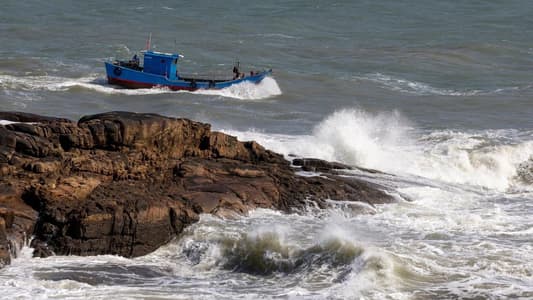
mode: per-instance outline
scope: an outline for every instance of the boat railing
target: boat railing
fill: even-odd
[[[227,81],[232,80],[232,75],[227,72],[218,72],[196,73],[198,72],[190,73],[186,73],[178,72],[178,75],[180,79],[184,80],[189,81],[193,79],[197,81]]]
[[[178,72],[178,77],[183,80],[189,81],[193,80],[198,81],[210,81],[221,82],[234,80],[239,78],[243,78],[249,76],[253,76],[264,72],[268,70],[257,71],[253,71],[246,73],[239,73],[239,77],[235,77],[236,75],[226,71],[212,70],[214,71],[200,72],[186,73]]]

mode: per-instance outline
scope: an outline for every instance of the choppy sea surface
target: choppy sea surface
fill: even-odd
[[[11,299],[473,299],[533,299],[533,43],[532,1],[375,0],[371,1],[84,1],[1,1],[0,8],[0,110],[14,110],[77,119],[83,115],[115,110],[157,113],[212,123],[214,128],[247,140],[253,139],[282,154],[326,159],[378,170],[385,173],[353,173],[390,188],[398,202],[372,207],[329,199],[329,210],[309,209],[290,215],[260,209],[245,217],[228,220],[206,215],[176,240],[147,256],[131,259],[114,256],[31,258],[32,248],[25,247],[11,265],[0,271],[0,298]],[[229,72],[237,59],[243,69],[273,68],[274,74],[258,85],[244,84],[219,91],[175,92],[164,89],[125,90],[106,84],[103,61],[129,58],[143,48],[150,33],[154,50],[182,53],[181,72]]]

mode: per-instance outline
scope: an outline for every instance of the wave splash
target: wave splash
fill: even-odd
[[[397,111],[373,114],[357,109],[345,109],[336,112],[326,118],[315,127],[311,135],[297,136],[268,135],[255,132],[230,132],[242,139],[256,139],[268,148],[286,155],[293,154],[301,156],[319,158],[397,174],[409,174],[456,184],[465,184],[499,190],[530,188],[533,178],[533,146],[532,133],[512,130],[492,130],[473,132],[465,132],[444,130],[425,133],[413,127],[408,120]]]
[[[204,214],[199,222],[187,229],[185,235],[177,242],[160,249],[151,256],[167,261],[180,261],[180,270],[191,268],[190,273],[199,272],[229,272],[238,281],[253,278],[264,278],[266,284],[265,288],[273,288],[268,282],[278,282],[274,285],[280,289],[279,294],[284,294],[296,284],[300,287],[302,295],[307,295],[312,291],[319,291],[328,295],[347,289],[346,295],[353,296],[371,288],[379,281],[389,282],[400,276],[397,272],[398,262],[386,253],[358,239],[351,230],[344,227],[338,220],[347,220],[336,215],[325,215],[324,223],[316,223],[315,215],[285,215],[268,210],[259,209],[251,213],[249,218],[238,220],[221,220]],[[302,232],[302,227],[312,226]]]
[[[301,249],[296,249],[290,245],[283,242],[283,239],[275,232],[265,232],[259,235],[250,235],[246,234],[238,240],[226,240],[224,247],[224,268],[240,272],[259,275],[267,275],[277,272],[288,274],[296,272],[302,272],[316,268],[338,268],[341,274],[351,271],[350,265],[354,259],[362,254],[363,249],[342,239],[332,238],[307,248]],[[334,281],[341,281],[338,278]]]
[[[199,222],[187,228],[180,239],[166,245],[148,255],[132,259],[108,255],[92,257],[54,256],[44,259],[31,258],[31,249],[24,247],[24,256],[14,261],[7,274],[0,274],[0,285],[7,294],[28,298],[38,290],[46,297],[53,295],[93,298],[104,295],[127,298],[133,295],[149,298],[157,291],[157,295],[180,295],[185,299],[194,298],[211,299],[212,295],[223,295],[228,298],[240,298],[244,295],[249,295],[253,298],[278,298],[305,297],[335,299],[345,299],[363,295],[377,286],[395,284],[403,275],[398,273],[399,263],[393,256],[356,237],[358,233],[338,223],[348,220],[332,216],[318,219],[311,215],[286,215],[275,211],[259,209],[250,213],[250,217],[224,220],[210,215],[202,215]]]
[[[246,82],[219,90],[200,90],[192,92],[186,91],[173,91],[167,88],[161,87],[157,87],[146,89],[128,89],[120,88],[107,84],[106,79],[97,74],[93,74],[89,76],[78,78],[68,78],[53,76],[27,76],[21,77],[6,75],[0,75],[0,87],[11,90],[34,91],[46,91],[59,92],[70,91],[81,88],[94,91],[105,94],[138,95],[168,94],[175,93],[187,93],[203,95],[212,95],[243,100],[258,100],[272,97],[283,94],[277,83],[272,77],[266,77],[261,83],[257,84]]]
[[[221,90],[199,90],[192,93],[198,94],[207,95],[215,95],[224,97],[233,98],[244,100],[256,100],[265,99],[283,94],[281,90],[275,79],[271,77],[265,77],[259,84],[255,84],[250,82],[245,82],[225,88]]]

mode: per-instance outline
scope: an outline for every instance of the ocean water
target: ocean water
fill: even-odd
[[[328,210],[309,209],[290,215],[259,209],[242,218],[227,220],[205,215],[180,238],[146,256],[132,259],[113,256],[31,258],[32,248],[25,247],[11,265],[0,271],[0,298],[11,299],[260,299],[533,299],[533,83],[533,2],[524,0],[506,1],[384,1],[127,1],[1,1],[0,8],[0,110],[14,110],[77,119],[83,115],[115,110],[157,113],[212,123],[214,129],[238,136],[241,140],[256,140],[268,148],[286,155],[321,158],[379,170],[384,174],[357,172],[352,174],[389,187],[398,202],[372,207],[329,199]],[[258,85],[245,84],[218,91],[174,92],[164,89],[125,90],[106,84],[103,61],[129,58],[143,49],[150,32],[155,50],[183,53],[181,72],[229,72],[237,59],[244,70],[273,67],[274,75]]]

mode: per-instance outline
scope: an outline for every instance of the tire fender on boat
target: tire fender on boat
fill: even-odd
[[[120,76],[122,72],[122,69],[119,67],[115,67],[113,71],[114,74],[118,76]]]
[[[197,85],[195,80],[192,80],[190,83],[190,85],[192,89],[196,89]]]
[[[214,88],[215,87],[215,83],[214,80],[210,80],[208,85],[210,89],[211,88]]]

